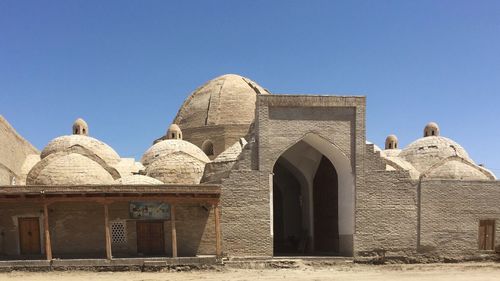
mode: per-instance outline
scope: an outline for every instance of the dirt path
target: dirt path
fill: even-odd
[[[500,280],[500,264],[490,263],[469,263],[465,264],[442,264],[420,265],[395,265],[377,266],[361,265],[341,266],[315,269],[307,267],[299,269],[277,269],[259,270],[237,269],[225,269],[221,271],[164,272],[152,273],[130,272],[83,272],[79,271],[67,272],[53,272],[39,273],[23,272],[1,273],[0,280],[15,281],[24,281],[28,280],[41,281],[94,281],[98,280],[111,281],[145,281],[168,280],[193,280],[200,281],[233,280],[239,281],[248,280],[353,280],[360,281],[367,280],[376,281],[409,280],[432,281],[444,280],[455,281],[487,281]]]

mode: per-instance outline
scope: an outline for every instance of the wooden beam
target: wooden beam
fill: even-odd
[[[53,259],[52,255],[52,251],[50,234],[48,213],[48,204],[45,203],[43,206],[44,210],[44,228],[45,248],[46,258],[49,262],[50,261]]]
[[[109,220],[109,211],[108,204],[104,204],[104,208],[105,228],[105,234],[106,252],[106,256],[108,260],[111,260],[112,258],[111,236],[111,234]]]
[[[196,197],[198,198],[176,197],[174,198],[170,196],[156,196],[140,197],[136,196],[112,197],[76,197],[72,196],[64,197],[48,197],[45,199],[41,197],[37,198],[23,198],[19,197],[11,198],[0,198],[0,203],[17,203],[21,202],[32,203],[46,203],[50,204],[58,202],[92,202],[96,203],[103,204],[107,203],[111,201],[116,202],[127,202],[136,200],[139,201],[143,201],[164,202],[170,204],[188,204],[195,203],[216,204],[220,201],[218,197]]]
[[[222,255],[221,235],[220,220],[220,208],[218,204],[215,204],[213,209],[214,209],[215,224],[215,228],[216,248],[216,255],[217,257],[221,257]]]
[[[177,241],[176,228],[175,219],[176,221],[175,214],[175,205],[171,205],[171,227],[172,235],[171,233],[172,239],[172,257],[176,258],[177,256]]]

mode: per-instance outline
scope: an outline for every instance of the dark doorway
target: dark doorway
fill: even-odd
[[[291,255],[303,253],[305,251],[304,244],[307,239],[307,235],[302,224],[302,202],[301,185],[295,176],[287,169],[283,159],[279,159],[274,168],[273,187],[273,204],[274,208],[273,213],[274,245],[274,253],[278,255]]]
[[[40,236],[39,217],[32,217],[30,218],[18,218],[19,229],[20,251],[22,255],[37,255],[41,254]]]
[[[137,237],[137,250],[138,254],[147,255],[164,255],[165,253],[164,235],[163,222],[145,222],[139,221],[136,223]]]
[[[314,212],[314,238],[315,252],[321,254],[334,254],[339,252],[339,238],[338,215],[338,176],[335,168],[331,162],[325,157],[323,155],[315,175],[313,188]]]
[[[339,195],[339,187],[337,170],[331,161],[314,147],[304,142],[298,142],[279,157],[273,168],[273,235],[274,255],[278,256],[295,255],[340,255],[338,208]]]

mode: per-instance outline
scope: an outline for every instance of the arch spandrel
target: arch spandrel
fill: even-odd
[[[350,158],[346,152],[333,142],[324,137],[320,134],[313,132],[309,132],[296,139],[290,139],[287,143],[283,148],[270,152],[268,150],[267,154],[270,156],[265,158],[273,160],[268,162],[268,166],[261,166],[261,170],[268,171],[271,173],[276,162],[279,158],[282,155],[288,150],[299,142],[303,141],[307,143],[324,155],[333,163],[335,164],[335,161],[347,161],[351,167],[349,169],[352,174],[353,169]]]

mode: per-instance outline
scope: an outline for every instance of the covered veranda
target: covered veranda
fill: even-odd
[[[206,254],[217,258],[222,256],[220,221],[220,187],[216,185],[92,185],[83,185],[81,186],[0,186],[0,204],[12,206],[25,205],[40,209],[40,231],[38,235],[40,239],[40,254],[31,257],[20,255],[14,257],[4,256],[10,259],[43,259],[49,261],[55,260],[53,253],[54,233],[54,223],[51,219],[51,212],[63,204],[92,204],[101,208],[98,214],[103,216],[92,218],[96,223],[100,223],[104,230],[98,242],[103,241],[104,251],[103,259],[110,261],[116,260],[112,245],[112,233],[110,221],[110,206],[135,202],[152,202],[164,204],[168,204],[169,218],[161,221],[168,225],[168,237],[170,241],[169,254],[164,251],[160,251],[150,258],[180,258],[178,247],[178,228],[181,221],[176,217],[180,209],[190,206],[198,206],[207,213],[203,218],[206,222],[209,218],[214,220],[209,223],[205,222],[201,228],[204,236],[210,237],[207,241],[212,244],[210,249],[214,249],[213,253]],[[16,241],[8,241],[13,239],[5,239],[3,230],[2,236],[6,244],[22,244],[20,235]],[[190,212],[183,211],[182,217],[190,216]],[[149,258],[148,255],[130,258]],[[20,234],[22,226],[16,225]],[[185,258],[192,258],[198,255],[190,255]],[[84,237],[85,234],[79,233],[78,237]],[[167,234],[160,238],[166,240]],[[184,240],[193,238],[187,236]],[[208,232],[207,227],[213,228]],[[83,245],[86,241],[80,241]],[[32,233],[28,235],[37,235]],[[123,256],[119,257],[121,261]]]

